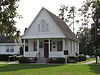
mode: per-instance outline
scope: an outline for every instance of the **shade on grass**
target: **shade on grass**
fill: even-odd
[[[100,65],[77,65],[73,64],[71,65],[67,65],[61,64],[62,65],[47,64],[42,65],[44,64],[10,64],[8,65],[0,65],[0,75],[100,75]]]

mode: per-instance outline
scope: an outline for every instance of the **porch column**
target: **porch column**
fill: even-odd
[[[49,40],[49,54],[50,52],[50,38]]]
[[[64,47],[66,46],[65,43],[65,38],[63,38],[63,53],[66,48]],[[63,55],[65,56],[65,62],[67,65],[67,55]]]
[[[78,44],[78,55],[79,53],[79,42]]]
[[[65,38],[63,38],[63,52],[65,49]]]
[[[76,42],[74,42],[75,46],[74,51],[75,49],[75,54],[77,52],[76,47]]]
[[[39,53],[39,39],[37,39],[37,50]]]
[[[39,39],[37,39],[37,52],[39,52],[40,52],[39,49]],[[40,57],[40,53],[39,53],[39,57]]]
[[[24,41],[24,49],[23,54],[25,57],[25,39],[23,39]]]

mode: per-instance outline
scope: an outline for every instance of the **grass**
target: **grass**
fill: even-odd
[[[100,59],[96,60],[98,61],[98,64],[100,64]],[[95,64],[94,62],[93,64]]]
[[[69,64],[64,65],[66,64],[5,64],[7,65],[2,64],[1,66],[0,64],[0,75],[100,75],[100,65],[83,65],[71,64],[67,65]]]
[[[98,59],[98,63],[100,63],[100,59]]]

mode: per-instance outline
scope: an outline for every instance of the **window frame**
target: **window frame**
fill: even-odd
[[[14,46],[7,45],[6,48],[6,52],[10,52],[14,52],[14,47]],[[13,50],[13,51],[12,51],[12,50]]]
[[[33,51],[37,51],[37,41],[35,40],[33,40]]]
[[[28,39],[25,39],[25,52],[28,52],[29,51],[28,46]]]
[[[59,40],[61,41],[57,41],[57,51],[63,51],[63,41]]]
[[[47,23],[46,22],[43,18],[38,25],[38,32],[49,32],[49,24]]]

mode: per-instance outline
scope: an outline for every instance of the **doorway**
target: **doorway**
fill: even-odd
[[[48,58],[49,56],[49,49],[48,51],[49,46],[48,43],[44,43],[44,58]]]

